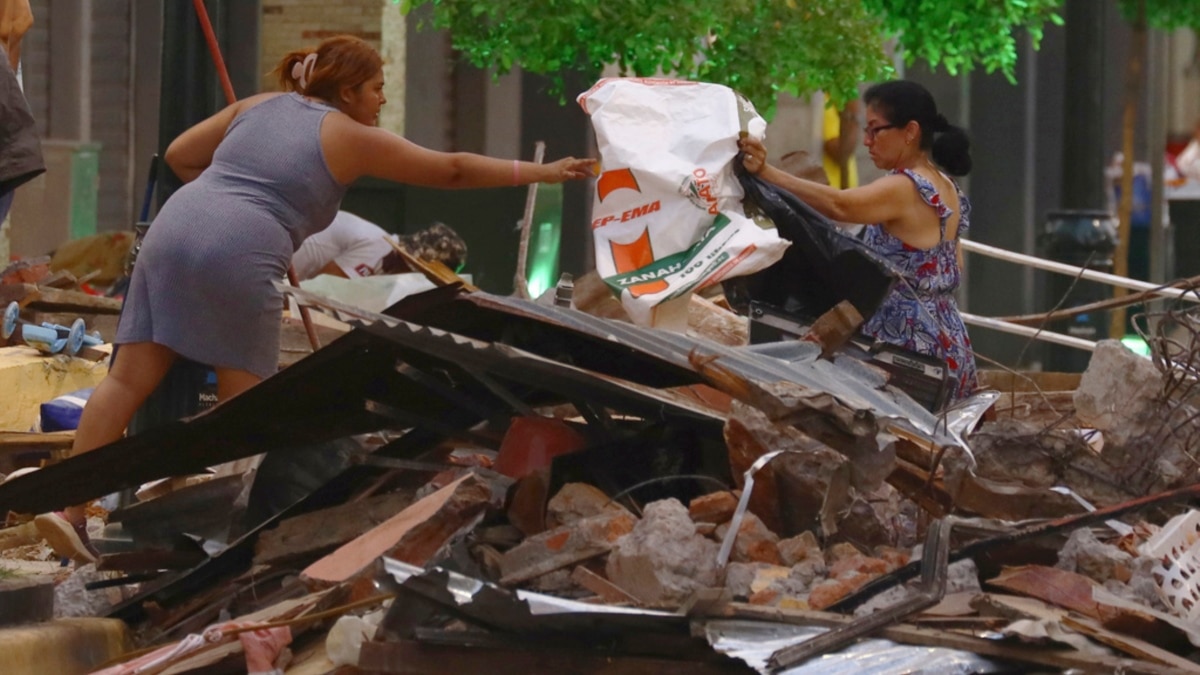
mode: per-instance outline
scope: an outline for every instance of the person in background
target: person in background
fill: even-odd
[[[467,248],[465,241],[451,228],[440,222],[412,234],[400,235],[396,237],[398,244],[410,255],[424,261],[438,261],[451,270],[457,272],[466,264]],[[392,249],[380,262],[377,273],[382,274],[396,274],[419,271],[412,270],[402,256]]]
[[[293,256],[292,266],[301,281],[325,274],[345,278],[365,277],[380,274],[397,274],[411,271],[389,242],[394,241],[412,255],[425,260],[441,262],[453,271],[465,264],[466,244],[455,231],[442,223],[437,223],[416,233],[407,235],[392,235],[370,221],[345,211],[339,211],[327,228],[307,238]]]
[[[19,73],[20,57],[20,45],[23,37],[34,22],[29,0],[0,0],[0,44],[4,49],[0,72],[0,171],[0,224],[7,217],[17,188],[46,171],[35,121],[31,113],[21,86]]]
[[[959,239],[969,228],[970,205],[954,178],[970,172],[969,138],[940,114],[930,93],[919,84],[907,81],[890,81],[874,85],[865,92],[866,118],[863,141],[875,166],[890,173],[864,186],[842,190],[798,178],[767,163],[764,144],[749,137],[738,141],[746,170],[791,192],[830,219],[840,222],[867,223],[862,240],[893,263],[903,277],[873,316],[862,327],[863,333],[888,343],[945,360],[951,372],[951,398],[957,400],[970,395],[977,387],[976,366],[968,334],[953,296],[962,276]]]
[[[858,187],[859,179],[855,154],[859,139],[858,118],[860,107],[857,100],[851,100],[840,110],[832,105],[826,105],[823,120],[823,165],[829,185],[841,189]],[[842,166],[847,167],[843,181]]]
[[[170,144],[163,159],[185,184],[167,200],[148,231],[138,255],[115,340],[120,352],[86,405],[73,441],[74,455],[120,440],[133,415],[180,356],[214,367],[218,402],[225,402],[276,372],[284,301],[274,282],[283,278],[302,241],[331,224],[349,185],[364,176],[429,187],[460,189],[562,182],[592,176],[595,160],[569,157],[545,164],[498,159],[471,153],[448,153],[429,150],[376,126],[384,103],[382,58],[367,42],[352,36],[337,36],[285,56],[274,70],[285,93],[258,94],[232,104],[184,132]],[[97,558],[87,539],[84,510],[80,505],[57,513],[40,514],[35,520],[40,532],[60,555],[84,562]]]

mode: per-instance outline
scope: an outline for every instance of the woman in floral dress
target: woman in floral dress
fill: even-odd
[[[865,92],[866,116],[863,139],[874,165],[890,173],[866,186],[842,190],[799,178],[766,163],[766,151],[762,143],[750,138],[739,140],[746,170],[797,195],[820,213],[839,223],[870,223],[862,234],[865,241],[894,264],[902,279],[863,328],[863,332],[880,340],[944,360],[951,371],[951,397],[956,400],[971,394],[977,386],[975,359],[954,295],[961,279],[961,252],[957,241],[969,228],[970,205],[954,178],[970,172],[969,141],[964,131],[939,114],[932,96],[922,85],[907,81],[889,81],[872,86]]]

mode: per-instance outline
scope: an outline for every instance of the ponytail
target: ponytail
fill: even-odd
[[[297,93],[335,103],[342,88],[359,86],[381,71],[383,64],[382,58],[370,44],[355,36],[339,35],[324,40],[314,49],[303,49],[291,52],[284,56],[272,73],[283,91]]]
[[[949,174],[958,177],[967,175],[972,167],[972,161],[969,153],[970,147],[970,142],[965,130],[957,126],[946,123],[945,130],[935,134],[931,152],[934,162]],[[946,119],[938,114],[943,123]]]
[[[282,91],[304,94],[311,79],[312,68],[315,64],[316,51],[308,49],[292,51],[284,56],[272,73],[276,76]]]

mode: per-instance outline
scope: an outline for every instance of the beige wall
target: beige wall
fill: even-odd
[[[284,55],[292,50],[314,46],[326,38],[341,34],[348,34],[362,38],[380,51],[385,63],[385,93],[389,101],[381,115],[380,126],[399,133],[403,132],[404,106],[405,22],[397,4],[389,0],[342,0],[336,3],[325,0],[263,0],[261,38],[261,90],[276,91],[277,85],[269,73]]]
[[[316,45],[323,39],[340,34],[354,35],[371,43],[376,49],[380,49],[382,5],[379,0],[345,0],[335,3],[324,0],[264,0],[261,33],[263,79],[262,87],[265,92],[278,88],[268,73],[288,51]]]

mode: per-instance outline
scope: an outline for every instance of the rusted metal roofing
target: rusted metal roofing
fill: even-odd
[[[462,430],[485,418],[488,411],[510,411],[513,398],[539,403],[582,401],[646,416],[672,415],[720,423],[715,411],[663,388],[704,382],[787,423],[813,414],[849,435],[874,441],[894,425],[940,445],[966,446],[931,414],[902,393],[884,384],[884,375],[853,359],[822,360],[817,346],[800,341],[734,348],[701,338],[594,317],[578,311],[479,292],[425,305],[430,325],[367,312],[288,288],[300,301],[324,307],[359,328],[225,404],[203,414],[139,434],[0,485],[0,509],[37,513],[92,499],[159,478],[203,470],[208,466],[256,454],[382,429],[437,425],[437,419],[455,419]],[[462,420],[463,397],[480,402],[481,413]],[[400,363],[433,377],[425,381],[404,376]],[[455,325],[457,332],[436,326],[433,321]],[[380,411],[398,411],[402,419]]]

